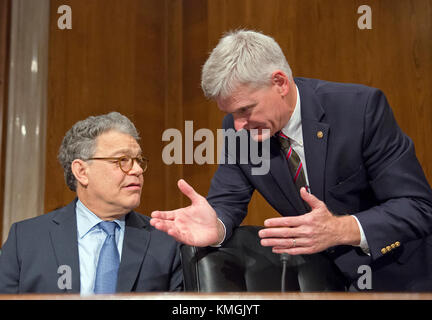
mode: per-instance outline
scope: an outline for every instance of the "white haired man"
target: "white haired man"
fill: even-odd
[[[358,290],[359,266],[369,265],[372,271],[372,285],[366,288],[378,291],[415,291],[432,290],[432,192],[415,154],[413,142],[399,129],[384,95],[380,90],[361,85],[337,83],[314,79],[294,78],[280,46],[270,37],[254,31],[241,30],[226,34],[212,51],[202,70],[202,89],[207,97],[215,100],[220,110],[228,114],[223,121],[223,129],[258,130],[254,137],[258,142],[270,138],[270,172],[264,175],[251,175],[252,164],[220,164],[213,178],[207,199],[199,195],[183,179],[178,182],[179,189],[192,200],[192,206],[171,211],[157,211],[152,213],[151,224],[185,243],[199,246],[218,245],[228,238],[247,214],[247,207],[255,189],[283,216],[266,220],[264,229],[259,232],[262,246],[271,246],[274,252],[298,255],[322,253],[337,265],[346,279],[346,286],[351,290]]]

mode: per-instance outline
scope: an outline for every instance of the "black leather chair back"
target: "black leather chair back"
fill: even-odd
[[[221,248],[205,247],[197,247],[182,245],[181,250],[185,291],[206,292],[240,292],[244,291],[259,292],[273,292],[281,290],[282,263],[279,255],[272,252],[271,248],[261,246],[258,231],[263,227],[253,226],[240,226],[234,232],[231,238]],[[288,256],[285,286],[286,291],[345,291],[345,285],[338,269],[323,253],[309,255]]]

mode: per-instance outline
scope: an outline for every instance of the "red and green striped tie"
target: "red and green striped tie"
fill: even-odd
[[[281,132],[278,133],[278,138],[282,149],[288,162],[291,174],[294,182],[299,192],[300,192],[301,187],[305,187],[308,192],[308,188],[303,167],[301,160],[298,154],[294,150],[291,145],[289,139],[286,135]]]

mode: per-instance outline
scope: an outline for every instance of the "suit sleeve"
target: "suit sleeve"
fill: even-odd
[[[230,238],[233,228],[240,225],[247,213],[249,203],[254,191],[253,187],[237,162],[230,164],[229,159],[239,159],[239,156],[232,154],[226,144],[224,144],[224,153],[220,158],[225,160],[219,165],[217,170],[212,179],[207,199],[210,204],[216,211],[220,220],[224,223],[226,230],[226,239]],[[223,130],[233,129],[233,119],[231,115],[224,117],[223,126]]]
[[[18,293],[19,287],[20,266],[17,251],[17,224],[13,224],[10,230],[9,235],[7,240],[3,246],[0,256],[0,293],[7,294],[13,294]]]
[[[362,226],[366,236],[373,259],[383,256],[382,248],[398,242],[402,245],[410,241],[424,237],[432,233],[432,192],[421,167],[416,157],[412,140],[402,132],[395,120],[384,94],[377,89],[370,96],[365,111],[364,119],[363,158],[372,189],[379,205],[373,207],[356,215]]]

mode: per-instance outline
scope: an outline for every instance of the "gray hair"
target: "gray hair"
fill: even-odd
[[[290,78],[292,78],[292,71],[280,47],[274,39],[261,33],[249,30],[239,30],[229,32],[222,37],[217,46],[213,49],[202,70],[202,75],[201,86],[206,97],[212,99],[230,96],[239,84],[251,85],[255,87],[262,87],[270,85],[271,75],[274,71],[278,69],[282,71]]]
[[[64,170],[64,175],[67,186],[73,191],[76,191],[76,179],[72,172],[71,167],[72,162],[76,159],[80,159],[85,160],[91,158],[94,154],[96,146],[96,139],[103,133],[113,130],[130,135],[136,140],[139,141],[139,135],[133,123],[125,116],[117,112],[112,112],[107,114],[95,116],[91,116],[74,124],[71,129],[68,130],[64,137],[58,152],[58,159]]]

